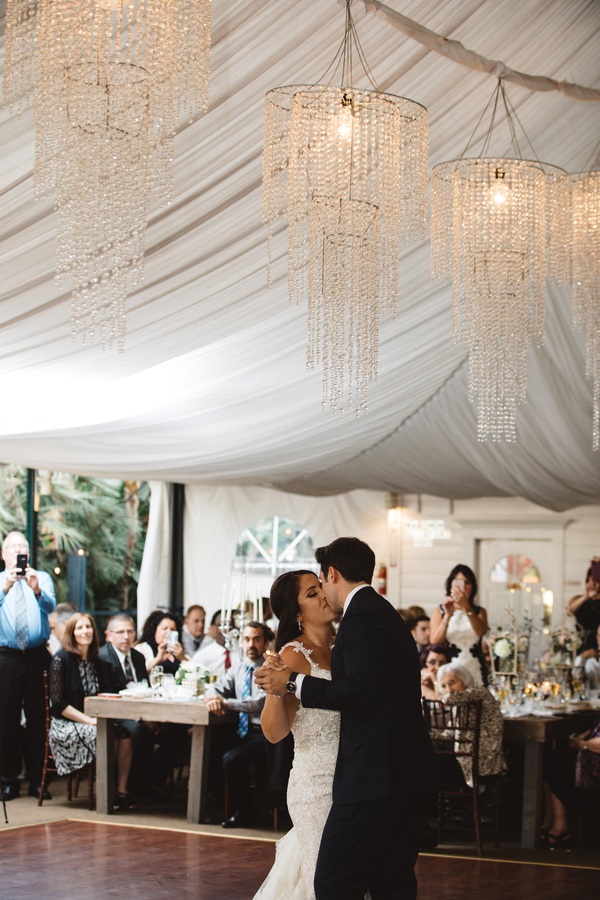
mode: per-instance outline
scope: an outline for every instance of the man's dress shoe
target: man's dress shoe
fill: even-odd
[[[39,800],[41,787],[42,786],[33,784],[29,786],[28,792],[28,796],[34,797]],[[43,800],[51,800],[52,796],[48,789],[46,788],[43,794]]]
[[[9,785],[11,784],[2,786],[2,797],[5,801],[9,801],[15,799],[19,796],[20,790],[19,786]]]

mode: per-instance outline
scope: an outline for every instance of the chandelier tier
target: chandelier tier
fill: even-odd
[[[594,451],[600,450],[600,171],[589,171],[570,175],[572,216],[571,271],[574,326],[584,329],[586,342],[586,374],[593,384],[593,421],[592,438]]]
[[[569,196],[567,172],[550,164],[519,158],[460,158],[437,165],[432,169],[431,260],[433,277],[452,280],[454,341],[464,340],[469,352],[469,399],[477,404],[478,440],[516,441],[516,407],[526,400],[528,345],[543,343],[546,276],[568,281],[568,222]]]
[[[381,308],[397,309],[398,294],[399,241],[404,238],[425,238],[427,179],[427,110],[416,102],[377,90],[353,88],[348,59],[352,42],[357,40],[347,1],[341,87],[323,84],[281,86],[268,92],[265,99],[262,218],[269,231],[269,270],[273,224],[282,216],[288,219],[288,285],[291,302],[308,301],[307,369],[323,366],[323,404],[338,413],[351,408],[357,415],[367,411],[368,386],[378,375],[379,324]]]
[[[33,93],[35,132],[34,194],[38,198],[54,194],[58,213],[56,274],[60,285],[69,274],[72,288],[71,331],[86,343],[99,334],[103,345],[117,344],[123,350],[126,327],[125,298],[142,285],[147,216],[152,199],[165,204],[172,197],[174,138],[182,113],[192,120],[207,109],[208,95],[211,16],[211,0],[36,0],[8,0],[4,86],[4,103],[21,111],[23,99]]]

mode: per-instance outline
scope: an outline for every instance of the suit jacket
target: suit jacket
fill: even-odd
[[[126,688],[127,683],[123,669],[116,651],[110,643],[106,643],[99,651],[99,658],[109,665],[112,685],[111,691],[115,693]],[[148,673],[144,656],[133,647],[130,651],[131,663],[136,675],[137,681],[148,680]]]
[[[354,803],[410,792],[426,792],[435,788],[435,766],[433,749],[422,715],[419,656],[409,629],[389,602],[368,585],[354,595],[340,625],[332,656],[332,681],[306,675],[302,683],[301,700],[303,706],[341,710],[340,742],[333,786],[333,798],[335,803]]]

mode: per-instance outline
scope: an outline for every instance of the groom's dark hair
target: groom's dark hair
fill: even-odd
[[[355,537],[341,537],[324,547],[316,548],[315,557],[325,578],[330,567],[335,568],[347,582],[352,583],[366,582],[371,583],[375,566],[375,555],[373,551],[366,543]]]

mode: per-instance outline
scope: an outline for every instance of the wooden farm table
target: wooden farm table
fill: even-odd
[[[192,737],[188,791],[187,822],[197,824],[203,820],[205,801],[210,731],[209,724],[214,720],[201,699],[186,701],[170,701],[154,699],[140,699],[97,697],[87,697],[84,704],[85,714],[97,718],[96,797],[97,812],[112,815],[115,792],[115,775],[113,725],[115,720],[123,719],[186,724],[192,726]]]
[[[542,801],[543,769],[544,744],[554,740],[567,738],[571,733],[581,733],[591,726],[600,710],[583,709],[566,715],[548,717],[528,716],[504,719],[504,741],[524,743],[524,770],[521,839],[521,845],[526,848],[535,848],[539,843]]]

